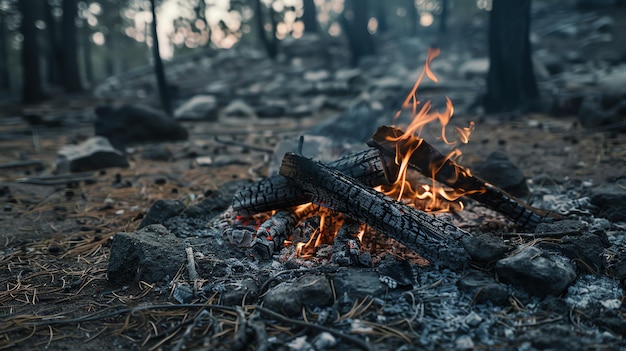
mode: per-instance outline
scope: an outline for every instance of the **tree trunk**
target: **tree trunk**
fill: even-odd
[[[445,34],[447,31],[447,26],[449,1],[447,0],[442,0],[441,3],[442,10],[440,15],[439,30],[440,34]]]
[[[531,58],[531,50],[529,38],[531,0],[494,0],[490,16],[489,35],[489,50],[490,66],[487,78],[487,91],[484,102],[485,112],[494,113],[516,110],[530,110],[535,108],[539,97],[538,87],[533,70]]]
[[[84,62],[85,78],[88,83],[92,85],[94,80],[93,73],[92,57],[91,48],[91,42],[90,37],[91,31],[88,24],[85,19],[83,22],[82,32],[81,30],[83,60]]]
[[[348,43],[352,54],[352,65],[356,66],[362,57],[375,54],[375,50],[374,43],[367,27],[368,23],[368,16],[369,12],[367,0],[358,1],[356,0],[346,0],[344,13],[341,17],[341,20],[348,39]]]
[[[275,59],[278,54],[278,43],[276,37],[276,20],[275,20],[273,11],[270,7],[270,18],[272,25],[272,29],[271,38],[268,38],[266,33],[263,7],[264,7],[260,0],[255,0],[255,14],[258,20],[256,20],[259,37],[268,55],[271,59]]]
[[[407,15],[409,22],[409,35],[413,36],[418,34],[419,29],[419,22],[420,20],[418,10],[415,4],[415,0],[406,0],[407,11]]]
[[[305,32],[308,33],[318,33],[317,16],[317,9],[314,0],[303,0],[304,12],[302,18],[304,24]]]
[[[63,0],[62,8],[63,12],[62,26],[61,29],[62,34],[63,70],[62,78],[65,91],[69,93],[78,92],[83,90],[82,84],[79,71],[78,58],[78,54],[77,33],[75,21],[78,13],[77,0]]]
[[[49,1],[44,1],[44,13],[47,30],[47,50],[46,54],[47,72],[47,79],[49,83],[59,85],[61,84],[61,74],[62,70],[59,64],[63,61],[62,54],[59,42],[58,29],[58,24],[53,15],[53,8]]]
[[[11,86],[8,68],[7,41],[7,34],[6,27],[5,14],[0,12],[0,90],[10,91]]]
[[[151,8],[153,20],[152,21],[152,33],[153,41],[152,50],[154,62],[154,65],[158,88],[163,109],[169,116],[173,116],[164,69],[159,49],[159,45],[157,33],[156,0],[151,0]]]
[[[45,97],[43,91],[40,73],[40,55],[37,37],[38,30],[35,25],[37,8],[28,0],[19,0],[19,6],[22,16],[21,32],[23,36],[21,57],[23,82],[22,101],[25,103],[34,103],[42,101]]]
[[[386,33],[389,29],[388,23],[387,20],[387,9],[388,3],[384,1],[376,1],[376,17],[378,24],[378,33]]]

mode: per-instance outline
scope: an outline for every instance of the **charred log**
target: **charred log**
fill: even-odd
[[[311,202],[310,196],[300,188],[294,185],[281,175],[275,175],[249,185],[235,194],[233,200],[233,209],[244,215],[289,208]],[[387,162],[390,166],[383,166],[386,160],[382,158],[379,151],[375,149],[369,149],[362,152],[351,154],[332,163],[328,166],[336,169],[349,176],[358,179],[363,185],[376,186],[387,183],[386,179],[391,179],[392,175],[386,175],[384,171],[391,168],[392,162]]]
[[[368,144],[378,148],[384,153],[395,157],[397,150],[404,154],[411,149],[415,149],[410,156],[409,167],[428,177],[432,177],[439,182],[454,189],[462,190],[466,196],[504,215],[515,222],[518,227],[526,229],[533,229],[542,222],[560,218],[558,214],[529,206],[506,192],[471,174],[469,170],[459,165],[438,151],[424,140],[413,137],[397,140],[404,133],[402,130],[386,126],[381,126],[372,137]]]
[[[283,210],[279,211],[262,224],[259,227],[256,233],[256,237],[252,242],[247,252],[251,256],[258,260],[265,260],[271,258],[275,252],[279,249],[287,238],[294,230],[299,218],[298,214],[292,210]]]
[[[280,170],[280,174],[288,178],[296,185],[305,190],[313,201],[323,206],[342,212],[353,219],[364,223],[394,239],[426,258],[434,264],[453,269],[460,269],[469,261],[469,257],[461,245],[461,240],[471,235],[449,223],[447,223],[414,208],[405,205],[373,189],[360,184],[357,180],[327,166],[295,154],[290,153],[285,155]]]

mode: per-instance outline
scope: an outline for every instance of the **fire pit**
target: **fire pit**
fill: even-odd
[[[320,349],[344,348],[348,344],[364,349],[382,345],[387,349],[415,346],[423,349],[526,348],[575,348],[579,344],[620,346],[624,323],[623,290],[618,279],[624,279],[623,259],[626,255],[623,236],[607,236],[608,230],[616,230],[608,221],[585,214],[589,201],[550,202],[547,195],[536,208],[476,176],[460,163],[458,148],[445,154],[419,134],[434,122],[440,122],[440,140],[445,145],[455,144],[445,131],[454,111],[449,98],[444,112],[436,112],[430,103],[417,101],[417,87],[424,77],[437,80],[428,65],[439,52],[431,51],[423,71],[396,117],[411,116],[411,122],[405,126],[379,126],[361,151],[348,153],[326,164],[301,155],[308,138],[300,139],[300,150],[283,155],[278,173],[255,182],[235,181],[227,184],[198,204],[187,207],[178,201],[157,201],[136,233],[118,233],[113,240],[107,277],[113,282],[167,280],[172,297],[180,306],[232,316],[222,320],[237,326],[229,345],[243,349],[253,342],[259,350],[286,345],[294,349],[313,347]],[[479,229],[467,223],[481,221],[476,214],[507,220],[507,226]],[[205,339],[212,346],[228,332],[216,325]],[[456,129],[459,143],[468,143],[473,126]],[[187,337],[204,326],[198,313],[199,322],[190,324]]]

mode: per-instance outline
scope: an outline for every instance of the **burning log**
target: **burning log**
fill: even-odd
[[[288,178],[299,187],[303,189],[310,199],[321,205],[343,213],[357,221],[364,223],[394,239],[436,264],[453,269],[459,269],[470,260],[461,244],[461,240],[471,235],[449,223],[444,222],[421,211],[403,204],[371,188],[364,186],[354,179],[321,163],[288,152],[284,157],[279,173]]]
[[[506,192],[472,175],[469,170],[459,165],[438,151],[423,139],[411,136],[406,138],[401,138],[404,134],[403,130],[381,125],[372,137],[368,144],[379,149],[384,154],[394,157],[398,154],[404,155],[410,154],[408,167],[436,180],[456,190],[462,191],[463,195],[475,200],[488,207],[504,215],[515,222],[518,227],[533,230],[540,222],[561,218],[558,214],[529,206]]]
[[[293,186],[286,178],[280,175],[275,175],[256,182],[236,193],[233,200],[233,209],[239,213],[246,215],[274,210],[281,210],[311,202],[310,195],[298,187]],[[387,179],[392,179],[393,175],[386,175],[385,171],[392,168],[392,163],[388,162],[390,166],[384,166],[385,160],[378,150],[374,148],[348,155],[328,165],[351,177],[358,179],[363,185],[376,186],[387,183]]]
[[[257,230],[255,239],[251,243],[249,249],[247,250],[248,254],[258,260],[271,258],[274,253],[294,230],[297,223],[300,218],[296,212],[292,210],[280,210],[261,225]]]

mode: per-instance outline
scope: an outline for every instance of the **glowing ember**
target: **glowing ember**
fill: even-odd
[[[410,184],[419,184],[418,180],[407,178],[407,170],[410,157],[420,145],[423,140],[420,136],[425,126],[433,122],[438,121],[441,127],[440,140],[449,145],[455,146],[457,142],[449,141],[446,134],[446,128],[454,113],[454,107],[450,99],[446,96],[446,109],[442,112],[434,110],[430,100],[422,104],[417,95],[418,88],[425,76],[437,83],[437,78],[430,68],[430,62],[440,54],[440,49],[429,49],[427,58],[424,67],[409,94],[404,101],[401,108],[395,115],[396,120],[405,112],[410,113],[411,121],[409,125],[403,128],[406,132],[398,137],[388,137],[389,141],[394,142],[403,141],[401,148],[400,143],[396,144],[396,155],[395,162],[399,167],[399,173],[392,186],[382,187],[379,190],[390,196],[422,210],[431,212],[435,211],[440,212],[458,211],[463,209],[463,204],[457,199],[465,194],[460,190],[445,188],[435,183],[434,178],[441,164],[432,164],[430,170],[432,183],[414,186]],[[469,126],[464,128],[456,127],[460,142],[465,144],[469,142],[470,135],[474,128],[473,121]],[[447,159],[457,159],[461,154],[461,150],[455,149],[448,154]]]

